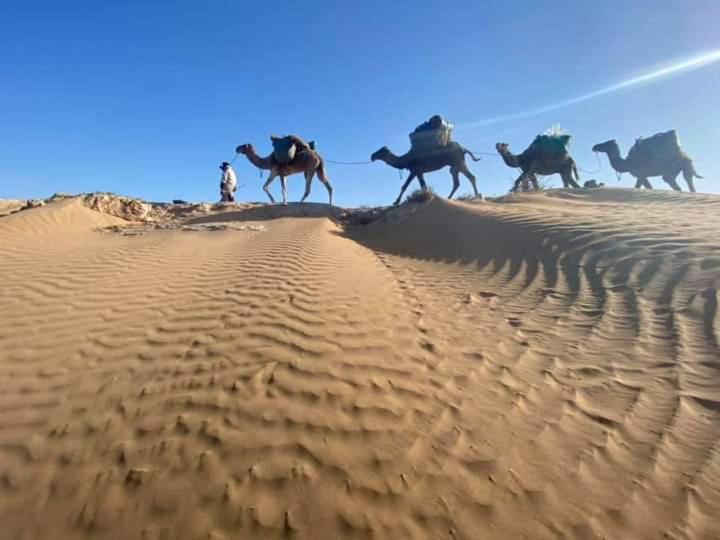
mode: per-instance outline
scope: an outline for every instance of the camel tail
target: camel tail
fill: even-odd
[[[463,149],[464,153],[470,155],[471,158],[476,162],[480,161],[482,159],[477,157],[472,153],[472,152],[466,149]]]
[[[703,179],[704,177],[698,174],[695,168],[693,160],[687,156],[684,156],[684,162],[682,168],[683,175],[686,180],[694,178]]]

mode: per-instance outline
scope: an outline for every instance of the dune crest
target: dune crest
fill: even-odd
[[[277,217],[268,209],[218,209],[184,218],[183,227],[148,229],[136,236],[107,233],[129,224],[72,199],[0,218],[0,414],[0,517],[2,538],[513,538],[710,538],[720,536],[720,322],[718,311],[720,280],[720,197],[601,189],[584,192],[517,195],[495,203],[463,203],[438,200],[347,231],[317,208],[303,217]]]

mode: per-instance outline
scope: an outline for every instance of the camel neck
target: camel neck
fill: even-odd
[[[500,152],[500,154],[505,164],[511,167],[518,167],[518,162],[517,157],[508,150]]]
[[[409,159],[408,158],[409,154],[405,154],[401,156],[398,156],[389,151],[386,161],[387,164],[395,168],[399,169],[403,169],[407,168],[408,163]]]
[[[254,165],[259,168],[264,169],[269,169],[270,165],[267,158],[262,158],[256,154],[254,150],[250,150],[246,155],[247,159]]]
[[[607,152],[608,158],[612,166],[616,171],[621,172],[628,172],[628,165],[627,160],[622,158],[619,148],[617,144],[610,146]]]

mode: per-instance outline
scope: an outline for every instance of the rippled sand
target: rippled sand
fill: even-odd
[[[422,538],[717,538],[720,534],[720,326],[717,311],[720,276],[720,196],[618,190],[518,195],[499,203],[433,201],[397,218],[345,230],[326,216],[254,220],[241,211],[205,220],[209,224],[232,218],[234,226],[204,228],[202,217],[185,227],[124,235],[97,229],[125,227],[123,220],[88,209],[76,198],[0,218],[0,538],[41,539]]]

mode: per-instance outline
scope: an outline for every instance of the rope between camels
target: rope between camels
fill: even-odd
[[[374,163],[371,161],[339,161],[327,159],[324,159],[325,162],[333,164],[346,165],[364,165]],[[471,152],[477,155],[482,155],[500,157],[497,153],[477,152]]]
[[[497,153],[480,152],[472,151],[473,154],[480,155],[491,156],[498,157],[502,157]]]
[[[325,162],[333,164],[346,165],[365,165],[370,164],[373,162],[371,161],[338,161],[326,159],[324,159]]]
[[[602,163],[599,157],[599,156],[598,152],[594,152],[598,163],[598,169],[594,171],[590,171],[583,168],[578,165],[578,169],[588,174],[596,174],[602,171]]]

